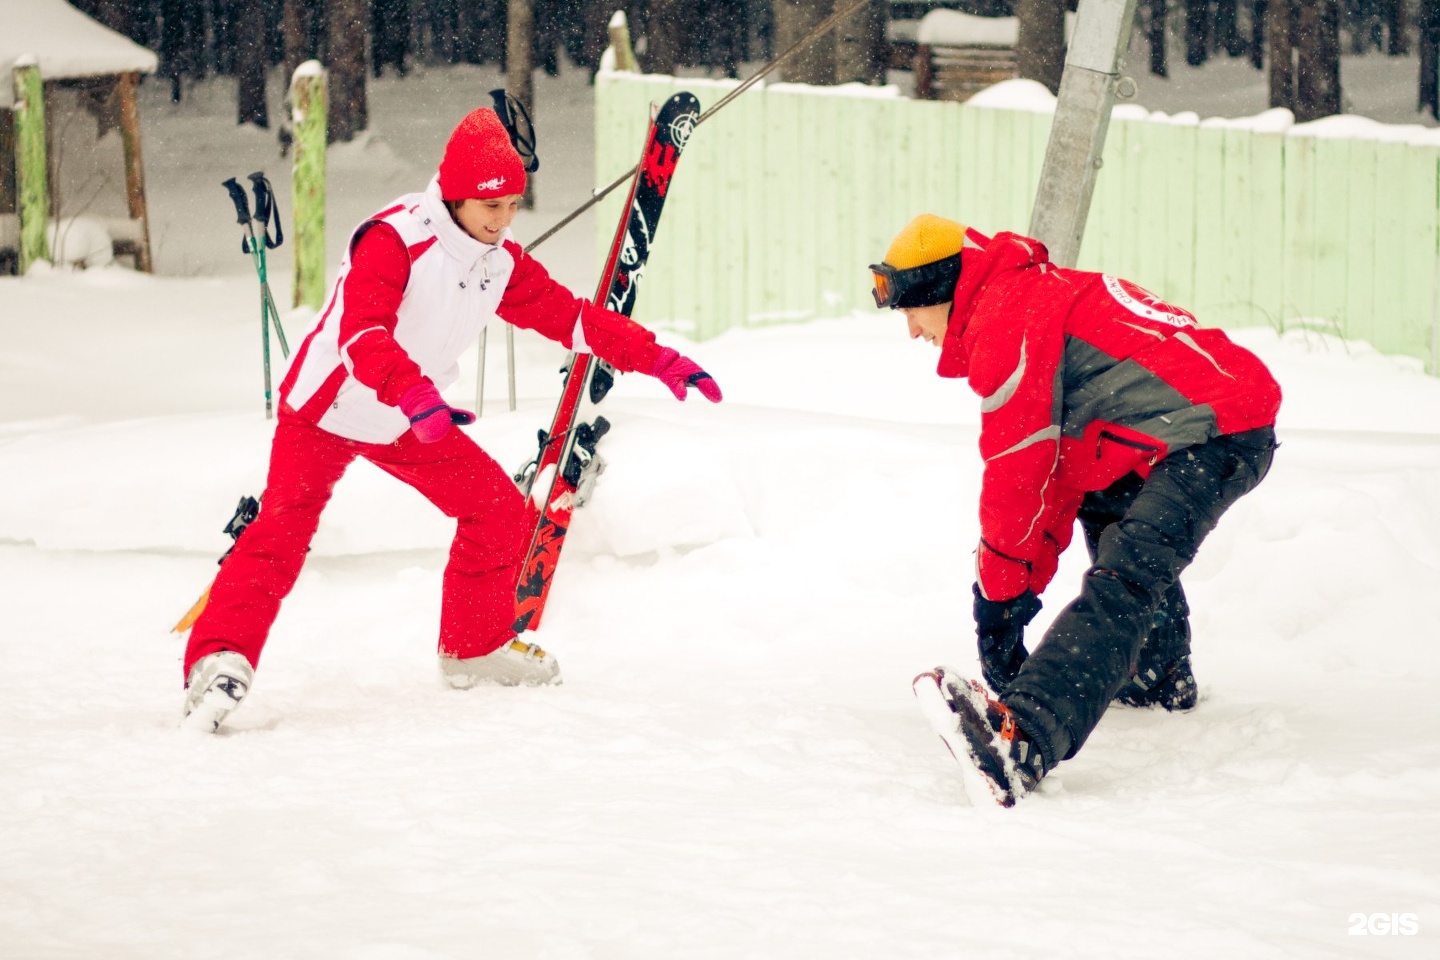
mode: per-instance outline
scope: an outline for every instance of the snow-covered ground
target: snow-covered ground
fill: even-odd
[[[1113,709],[1080,755],[1013,811],[968,807],[953,762],[913,705],[910,678],[940,662],[974,667],[969,595],[978,485],[977,402],[964,383],[934,378],[935,354],[888,314],[729,334],[701,345],[664,337],[699,359],[726,389],[724,404],[678,403],[647,377],[625,377],[607,402],[609,471],[575,525],[539,641],[558,655],[567,681],[554,690],[443,690],[432,659],[449,525],[411,491],[360,463],[341,484],[306,568],[276,627],[251,696],[217,738],[179,734],[181,640],[167,632],[211,577],[235,500],[260,491],[271,425],[262,415],[256,284],[219,180],[266,166],[290,205],[270,135],[234,128],[229,87],[216,81],[170,108],[158,83],[145,85],[146,144],[160,276],[113,268],[0,281],[0,957],[441,959],[448,957],[1434,957],[1440,930],[1440,728],[1433,697],[1440,680],[1440,383],[1403,362],[1302,330],[1237,334],[1275,369],[1287,393],[1274,472],[1224,520],[1185,579],[1195,610],[1195,663],[1205,699],[1189,716]],[[447,131],[499,81],[493,71],[461,67],[372,84],[375,131],[332,154],[331,249],[356,218],[427,179]],[[592,170],[584,76],[540,81],[541,207],[516,224],[521,240],[537,235],[612,172]],[[509,467],[526,459],[558,393],[558,348],[520,336],[517,411],[507,411],[501,336],[491,336],[485,416],[470,432]],[[593,225],[579,222],[537,252],[578,290],[594,285]],[[1076,547],[1047,596],[1035,635],[1075,587],[1084,561]],[[1380,913],[1415,915],[1416,934],[1355,934]],[[288,246],[274,259],[277,297],[289,301]],[[450,399],[474,399],[474,359]],[[294,343],[308,318],[288,315]]]

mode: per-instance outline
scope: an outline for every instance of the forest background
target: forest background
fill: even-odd
[[[522,64],[557,75],[563,56],[593,73],[608,42],[606,26],[616,9],[625,11],[642,69],[663,75],[694,68],[738,78],[747,62],[768,61],[854,0],[70,0],[74,6],[157,53],[174,102],[184,98],[186,85],[216,73],[237,76],[237,122],[268,128],[267,84],[287,81],[301,61],[318,58],[330,71],[330,141],[349,141],[368,126],[367,78],[392,70],[404,75],[416,63]],[[1268,76],[1270,106],[1290,108],[1300,123],[1343,111],[1340,53],[1418,56],[1416,107],[1440,119],[1440,0],[1138,0],[1135,24],[1148,42],[1150,73],[1165,77],[1175,56],[1196,67],[1213,58],[1243,58]],[[1019,74],[1057,91],[1064,60],[1064,15],[1078,0],[871,0],[781,69],[781,80],[814,84],[885,83],[889,68],[907,68],[914,46],[898,40],[893,25],[942,7],[984,16],[1016,15],[1020,31],[1016,46]],[[511,81],[512,92],[525,102],[528,83]]]

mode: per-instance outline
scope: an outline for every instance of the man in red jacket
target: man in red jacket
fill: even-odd
[[[504,469],[454,425],[473,423],[474,415],[450,407],[440,392],[458,379],[458,359],[492,318],[497,317],[604,360],[623,372],[641,372],[658,378],[682,401],[692,387],[712,403],[722,400],[719,386],[696,363],[659,343],[648,329],[620,314],[583,300],[558,283],[520,246],[509,230],[526,183],[526,170],[497,114],[481,107],[456,126],[429,186],[399,199],[360,223],[352,234],[331,297],[294,358],[281,385],[279,410],[261,511],[234,544],[188,637],[183,666],[186,685],[183,726],[212,733],[245,696],[281,603],[294,585],[333,489],[350,464],[360,457],[414,488],[457,523],[444,576],[438,648],[441,675],[452,687],[559,683],[559,665],[545,649],[518,640],[514,628],[516,583],[527,546],[524,499]]]
[[[915,691],[930,720],[957,758],[974,765],[985,793],[1007,806],[1032,789],[1058,761],[1074,757],[1112,700],[1179,711],[1195,706],[1196,688],[1189,662],[1188,608],[1178,578],[1223,513],[1266,475],[1273,455],[1280,389],[1263,363],[1217,330],[1200,328],[1192,315],[1124,279],[1052,266],[1041,242],[1006,232],[990,238],[944,218],[922,214],[901,232],[874,273],[876,303],[905,313],[911,335],[940,347],[939,376],[965,378],[981,399],[980,451],[984,461],[974,608],[984,685],[941,666],[916,678]],[[1027,653],[1022,636],[1079,518],[1092,559],[1079,597],[1059,613],[1032,655]]]

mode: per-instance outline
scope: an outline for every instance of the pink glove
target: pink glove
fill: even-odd
[[[693,361],[681,355],[674,348],[664,347],[661,351],[649,373],[660,380],[670,389],[677,399],[682,401],[686,399],[688,387],[694,386],[709,402],[718,403],[722,398],[722,392],[714,379]]]
[[[409,388],[402,397],[399,406],[409,420],[412,432],[423,443],[434,443],[444,438],[453,424],[467,425],[476,421],[473,413],[452,408],[448,405],[433,384],[427,381]]]

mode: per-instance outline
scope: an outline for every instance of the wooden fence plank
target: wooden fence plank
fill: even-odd
[[[1402,247],[1404,287],[1392,308],[1395,312],[1392,324],[1377,324],[1376,347],[1386,352],[1403,353],[1433,364],[1437,252],[1437,212],[1440,208],[1437,184],[1440,148],[1405,143],[1403,178],[1388,200],[1403,205],[1405,221]]]
[[[1371,263],[1372,281],[1375,291],[1371,313],[1379,325],[1394,325],[1405,310],[1399,306],[1407,297],[1407,291],[1416,279],[1406,275],[1406,256],[1408,208],[1419,205],[1423,200],[1402,195],[1406,177],[1406,160],[1410,147],[1402,142],[1375,143],[1374,153],[1376,164],[1377,201],[1373,211],[1375,230]],[[1386,338],[1373,331],[1370,335],[1380,341],[1374,344],[1378,350]]]
[[[1223,253],[1225,234],[1221,193],[1224,186],[1225,139],[1223,128],[1201,125],[1194,132],[1195,155],[1194,194],[1203,199],[1194,206],[1194,245],[1192,259],[1194,266],[1194,292],[1188,303],[1180,301],[1205,316],[1205,323],[1217,323],[1218,308],[1225,302]]]
[[[1287,327],[1297,320],[1312,321],[1309,308],[1313,295],[1313,263],[1311,259],[1314,250],[1316,190],[1315,160],[1315,138],[1308,136],[1287,136],[1285,144],[1284,179],[1286,185],[1284,235],[1282,250],[1282,272],[1285,292],[1280,322]]]
[[[1284,275],[1282,267],[1284,250],[1285,197],[1287,192],[1284,177],[1285,135],[1278,133],[1255,133],[1249,143],[1252,173],[1251,206],[1252,214],[1251,229],[1254,254],[1254,267],[1250,284],[1251,306],[1258,319],[1277,330],[1283,329],[1284,307]]]
[[[1256,252],[1251,228],[1254,171],[1250,132],[1227,126],[1221,128],[1223,168],[1217,197],[1205,197],[1203,202],[1219,204],[1221,211],[1221,230],[1217,255],[1220,273],[1219,287],[1211,293],[1214,298],[1214,307],[1207,322],[1219,326],[1243,326],[1264,324],[1264,318],[1253,308],[1253,282],[1256,260]],[[1206,291],[1197,290],[1197,305],[1206,298]]]
[[[1197,217],[1201,201],[1197,185],[1197,160],[1196,145],[1199,129],[1195,122],[1170,121],[1165,124],[1169,132],[1169,144],[1164,151],[1165,176],[1167,187],[1164,217],[1157,222],[1158,234],[1152,233],[1145,241],[1162,245],[1165,249],[1163,281],[1158,292],[1164,299],[1192,309],[1201,297],[1196,283]]]
[[[1311,295],[1305,304],[1308,316],[1333,320],[1342,332],[1357,324],[1362,328],[1369,327],[1364,318],[1347,316],[1346,290],[1349,219],[1348,193],[1352,170],[1350,166],[1352,141],[1348,139],[1319,138],[1314,141],[1314,176],[1313,231],[1308,259],[1311,265]]]
[[[1342,268],[1344,273],[1345,297],[1341,322],[1348,335],[1371,340],[1375,335],[1375,313],[1374,264],[1377,185],[1375,178],[1377,158],[1374,143],[1356,141],[1351,144],[1353,164],[1349,171],[1349,181],[1345,198],[1347,229],[1345,238],[1346,254]]]

